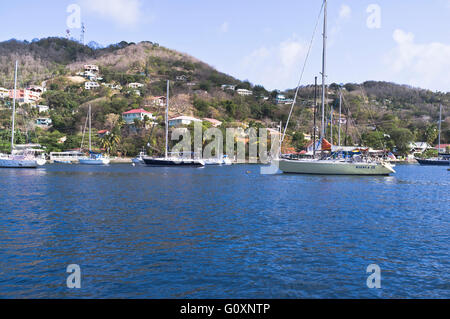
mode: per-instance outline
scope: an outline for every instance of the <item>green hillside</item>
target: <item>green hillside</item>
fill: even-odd
[[[286,122],[291,105],[274,103],[278,91],[269,92],[263,87],[233,78],[186,54],[165,48],[153,42],[130,43],[124,42],[101,49],[94,49],[62,38],[48,38],[30,43],[13,40],[0,43],[0,87],[12,88],[14,61],[19,60],[19,86],[23,88],[32,85],[45,85],[47,89],[39,103],[50,106],[49,114],[38,114],[37,110],[26,104],[20,106],[18,110],[18,127],[17,142],[38,142],[47,147],[48,152],[79,148],[88,105],[93,105],[93,127],[97,130],[107,130],[113,133],[109,138],[95,138],[96,145],[118,155],[135,155],[143,146],[148,144],[150,153],[160,153],[163,145],[163,126],[150,127],[146,123],[124,124],[120,117],[123,112],[136,108],[144,108],[157,116],[159,123],[163,121],[164,107],[151,103],[151,97],[165,95],[166,80],[171,80],[171,101],[170,116],[186,115],[213,118],[223,122],[222,128],[243,125],[274,128],[281,121]],[[450,95],[384,82],[366,82],[362,84],[346,84],[343,91],[344,100],[343,113],[350,119],[341,131],[348,144],[364,144],[368,146],[404,149],[404,144],[410,141],[421,141],[436,142],[436,124],[438,120],[438,103],[449,105]],[[312,134],[314,87],[310,86],[301,87],[299,98],[289,129],[289,142],[298,150],[306,143],[301,133]],[[0,100],[0,151],[7,152],[10,123],[10,100]],[[85,64],[99,65],[100,87],[92,90],[85,90],[84,81],[77,73],[82,72]],[[450,109],[445,107],[442,140],[445,144],[450,142]],[[329,103],[337,109],[339,86],[332,84],[328,93]],[[53,125],[49,128],[36,127],[32,124],[40,115],[52,118]],[[253,96],[241,96],[235,91],[221,89],[224,84],[233,85],[238,89],[253,90]],[[138,82],[144,85],[137,95],[135,90],[128,88],[128,83]],[[293,89],[282,92],[288,99],[294,96]],[[380,146],[380,135],[392,136]],[[112,89],[102,84],[120,85],[119,89]],[[337,139],[336,124],[333,137]]]

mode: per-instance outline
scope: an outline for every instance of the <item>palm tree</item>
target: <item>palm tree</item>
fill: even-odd
[[[101,145],[101,147],[105,149],[108,155],[115,150],[119,144],[121,140],[120,135],[114,132],[113,133],[109,133],[104,135],[101,139],[100,141]]]

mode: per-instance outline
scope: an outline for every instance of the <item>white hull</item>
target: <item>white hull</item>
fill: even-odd
[[[144,159],[138,158],[133,158],[132,161],[134,164],[139,165],[143,165],[145,164],[143,160]]]
[[[0,168],[37,168],[38,164],[36,160],[18,159],[0,159]]]
[[[110,161],[109,159],[102,158],[104,159],[80,159],[79,162],[82,165],[107,165],[111,162]]]
[[[279,164],[279,169],[285,173],[307,174],[324,175],[383,175],[385,176],[395,172],[392,166],[387,163],[364,163],[336,161],[324,160],[278,160]]]

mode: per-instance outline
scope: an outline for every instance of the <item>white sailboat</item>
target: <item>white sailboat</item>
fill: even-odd
[[[106,157],[105,158],[102,154],[96,153],[92,151],[91,130],[91,116],[92,118],[91,109],[91,105],[89,105],[88,117],[89,123],[89,157],[79,158],[79,163],[83,165],[107,165],[110,163],[110,159]]]
[[[14,91],[13,99],[12,122],[11,145],[11,155],[4,154],[0,154],[0,168],[37,168],[39,164],[37,160],[34,155],[30,152],[24,152],[20,153],[15,150],[14,142],[15,136],[15,109],[16,103],[17,85],[17,81],[18,61],[16,61],[15,68]],[[38,161],[42,164],[42,160]]]
[[[158,166],[162,167],[173,166],[180,166],[201,167],[205,166],[205,162],[203,160],[195,159],[193,154],[169,154],[172,156],[169,156],[168,147],[169,126],[168,122],[169,102],[169,95],[170,83],[171,82],[167,81],[167,98],[165,120],[165,156],[162,158],[157,158],[146,156],[142,158],[142,159],[147,166]]]
[[[327,158],[317,159],[301,159],[297,160],[285,159],[276,159],[274,160],[282,172],[287,173],[307,174],[330,175],[388,175],[395,172],[392,165],[386,162],[359,156],[335,158],[331,156]],[[325,117],[326,83],[326,56],[327,34],[327,0],[324,0],[323,6],[324,6],[323,44],[322,69],[322,124],[321,139],[323,142],[325,135]],[[285,132],[286,132],[289,122],[286,125]],[[292,107],[296,104],[294,100]]]

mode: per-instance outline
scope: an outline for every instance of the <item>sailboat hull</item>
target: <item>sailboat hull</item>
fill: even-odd
[[[30,168],[28,169],[37,168],[38,164],[36,160],[23,160],[17,159],[19,160],[13,159],[0,159],[0,168]]]
[[[360,175],[375,176],[373,175],[387,176],[395,172],[393,168],[390,164],[372,163],[359,163],[319,160],[279,160],[279,169],[285,173],[302,174],[327,175]]]
[[[205,166],[205,165],[204,161],[200,160],[186,159],[168,159],[160,158],[162,159],[154,158],[143,158],[144,163],[148,166],[182,166],[201,167]]]
[[[449,166],[450,164],[450,159],[417,159],[416,157],[416,160],[420,165],[425,166]]]
[[[79,162],[82,165],[107,165],[111,162],[110,161],[109,159],[104,159],[104,158],[102,159],[80,159]]]

